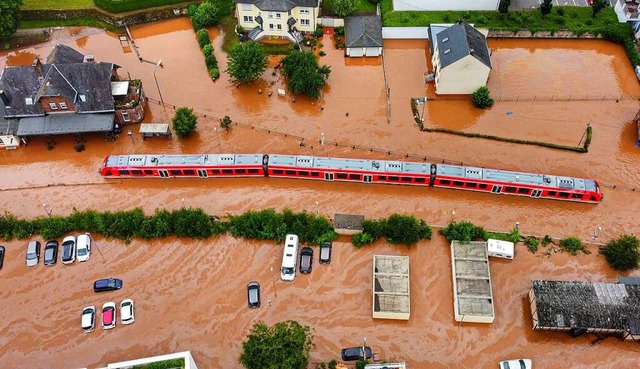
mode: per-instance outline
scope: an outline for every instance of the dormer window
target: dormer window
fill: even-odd
[[[67,110],[68,108],[65,102],[60,102],[59,105],[62,110]]]
[[[451,49],[447,49],[444,51],[444,55],[446,55],[450,53],[451,51]]]
[[[80,101],[85,102],[86,102],[86,96],[85,94],[81,94],[79,95]]]
[[[29,97],[25,98],[25,104],[29,106],[32,105],[33,105],[33,98]]]
[[[445,37],[444,39],[443,37],[442,43],[447,43],[445,42],[449,41],[449,37]]]
[[[50,109],[53,110],[58,110],[57,104],[54,102],[50,102],[49,105]]]

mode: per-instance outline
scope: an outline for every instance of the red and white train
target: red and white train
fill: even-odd
[[[266,177],[287,178],[406,185],[447,188],[501,194],[589,203],[599,203],[604,197],[596,180],[579,178],[498,170],[476,167],[401,161],[356,159],[268,154],[201,154],[199,155],[116,155],[106,157],[99,172],[106,178],[147,178],[194,177],[200,178],[219,177]]]

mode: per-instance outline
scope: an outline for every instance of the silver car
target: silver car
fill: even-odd
[[[41,246],[40,242],[36,241],[30,241],[27,248],[26,257],[26,264],[28,267],[32,267],[37,265],[39,261],[40,253],[40,246]]]

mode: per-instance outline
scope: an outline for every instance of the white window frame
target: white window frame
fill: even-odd
[[[310,14],[310,10],[307,8],[300,8],[299,10],[299,14]]]
[[[131,120],[129,115],[127,111],[122,111],[121,114],[122,118],[124,122],[130,122]]]
[[[254,21],[254,20],[253,16],[243,16],[243,21],[246,23],[253,23]]]
[[[241,10],[244,11],[252,11],[252,4],[241,4]]]
[[[282,25],[281,24],[277,24],[277,30],[281,30],[280,31],[282,30]]]
[[[51,110],[58,110],[57,104],[54,102],[49,102],[49,106]]]
[[[275,14],[275,18],[277,19],[281,19],[281,13],[277,12]]]
[[[62,110],[67,110],[68,108],[65,102],[61,102],[60,101],[59,106]]]
[[[274,24],[270,23],[269,24],[269,28],[270,30],[274,30],[275,26],[274,28]]]
[[[273,19],[273,12],[268,12],[267,18],[269,19]]]
[[[308,19],[300,19],[300,24],[303,26],[309,26],[310,24],[310,20]]]

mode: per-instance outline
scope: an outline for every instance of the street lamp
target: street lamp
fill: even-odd
[[[598,239],[599,234],[602,230],[602,227],[598,226],[595,227],[593,231],[593,235],[592,237],[593,241],[599,240]]]
[[[273,285],[275,298],[277,298],[277,291],[275,282],[274,271],[273,266],[270,267],[270,268],[272,279],[272,283]]]
[[[316,206],[316,216],[319,216],[319,201],[317,201],[315,202]]]
[[[163,99],[156,75],[156,70],[157,72],[158,67],[163,68],[163,64],[161,58],[156,65],[156,67],[154,70],[153,76],[154,76],[155,83],[157,87],[161,103],[164,107],[164,103]]]
[[[51,216],[53,209],[51,208],[52,209],[47,209],[47,204],[45,203],[44,202],[43,207],[46,212],[48,216]]]
[[[132,143],[136,144],[135,143],[133,136],[133,132],[132,130],[128,130],[127,133],[127,137],[128,135],[131,139]]]

